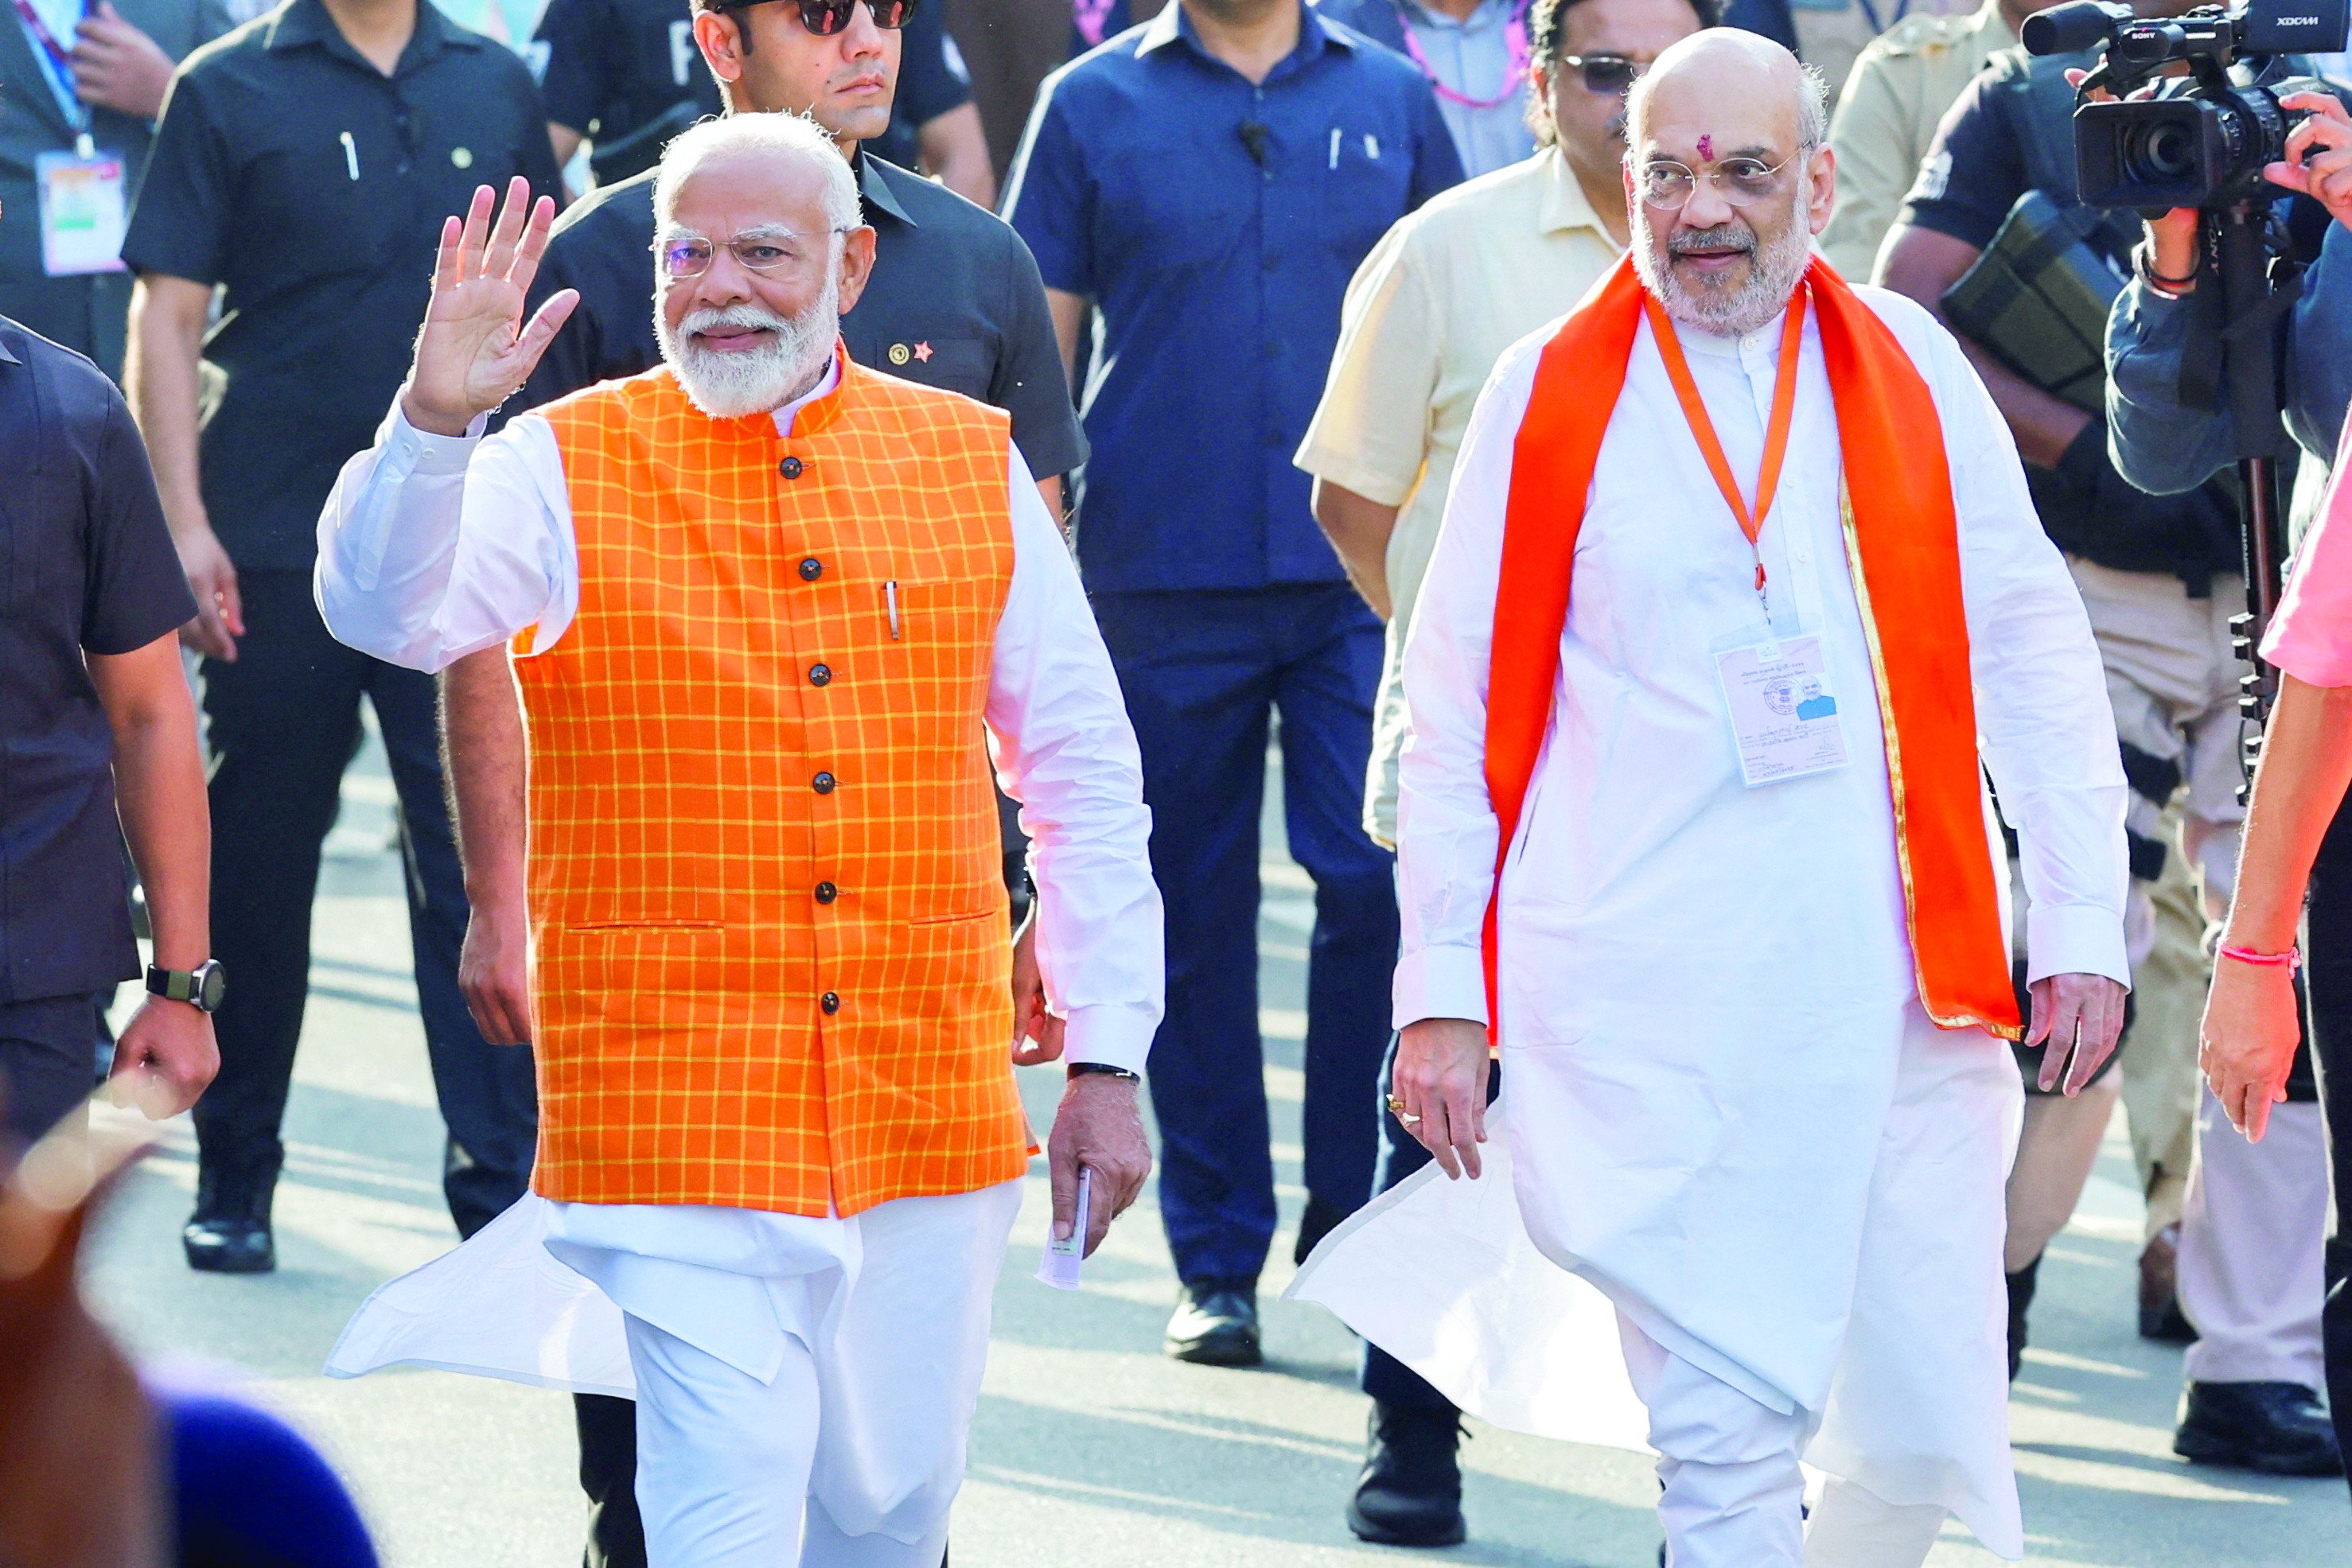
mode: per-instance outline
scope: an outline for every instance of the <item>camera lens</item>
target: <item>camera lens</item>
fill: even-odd
[[[2191,175],[2197,168],[2198,141],[2190,126],[2179,120],[2167,120],[2138,128],[2126,152],[2126,164],[2133,179],[2148,183],[2171,183]]]

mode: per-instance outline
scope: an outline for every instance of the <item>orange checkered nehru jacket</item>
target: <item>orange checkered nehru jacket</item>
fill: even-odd
[[[719,422],[695,411],[667,368],[590,390],[547,407],[569,481],[582,584],[577,616],[547,652],[516,659],[530,741],[529,887],[534,938],[541,1128],[534,1188],[551,1199],[853,1214],[895,1197],[970,1191],[1021,1175],[1029,1145],[1010,1064],[1009,939],[1000,833],[981,720],[1013,561],[1006,490],[1007,419],[999,411],[843,362],[839,389],[802,411],[787,441],[767,415]]]

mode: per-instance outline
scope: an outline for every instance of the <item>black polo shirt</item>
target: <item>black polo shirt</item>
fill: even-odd
[[[945,26],[943,0],[920,0],[902,26],[900,59],[889,125],[882,134],[866,144],[870,153],[904,170],[919,168],[919,129],[929,121],[971,101],[971,83],[960,54],[954,51]]]
[[[857,160],[865,216],[876,232],[876,263],[864,295],[841,323],[847,351],[858,362],[919,383],[952,390],[1008,411],[1014,441],[1040,477],[1071,472],[1086,455],[1036,267],[1024,244],[1003,221],[931,182],[861,152]],[[528,384],[504,412],[511,415],[604,380],[638,374],[661,360],[653,324],[653,173],[597,191],[562,215],[535,283],[533,305],[561,287],[579,288],[583,300],[554,340]]]
[[[196,612],[162,514],[143,444],[119,392],[91,362],[0,317],[0,1003],[94,993],[137,975],[112,780],[112,734],[84,656],[127,653],[174,631]]]
[[[679,102],[692,100],[707,113],[718,114],[722,107],[718,89],[694,42],[688,0],[550,0],[538,26],[537,39],[548,47],[547,65],[540,84],[550,120],[607,144],[617,142]]]
[[[457,26],[420,0],[415,34],[388,78],[345,41],[320,0],[289,1],[193,55],[173,80],[123,252],[131,269],[224,286],[221,315],[205,340],[205,358],[226,375],[225,392],[202,433],[202,490],[213,528],[240,570],[310,569],[318,515],[341,463],[366,446],[407,371],[429,296],[434,256],[443,218],[464,211],[476,187],[524,174],[540,193],[557,193],[558,174],[530,70],[513,52]]]

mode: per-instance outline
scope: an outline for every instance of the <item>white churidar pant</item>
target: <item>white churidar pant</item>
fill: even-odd
[[[1913,1008],[1894,1051],[1856,1222],[1842,1233],[1853,1249],[1849,1288],[1831,1323],[1790,1326],[1835,1344],[1826,1399],[1813,1410],[1702,1343],[1670,1322],[1655,1335],[1656,1306],[1620,1297],[1622,1286],[1560,1246],[1538,1220],[1546,1151],[1529,1152],[1556,1124],[1541,1108],[1570,1084],[1550,1082],[1545,1053],[1505,1051],[1509,1092],[1490,1119],[1486,1177],[1449,1183],[1434,1165],[1361,1210],[1318,1247],[1286,1294],[1323,1303],[1473,1414],[1499,1425],[1560,1439],[1655,1449],[1668,1490],[1661,1510],[1684,1568],[1774,1568],[1851,1563],[1869,1568],[1915,1568],[1948,1511],[2001,1556],[2022,1556],[2023,1538],[2008,1452],[2002,1184],[2021,1117],[2022,1091],[2009,1051],[1979,1030],[1940,1031]],[[1782,1295],[1712,1250],[1694,1249],[1685,1261],[1683,1300],[1762,1312]],[[1820,1547],[1801,1549],[1795,1521],[1800,1458],[1830,1477]],[[1831,1224],[1801,1185],[1785,1189],[1790,1235]],[[1907,1558],[1888,1544],[1916,1542]]]
[[[891,1200],[850,1218],[804,1218],[733,1210],[554,1204],[530,1194],[465,1245],[380,1289],[353,1318],[329,1360],[329,1374],[350,1377],[392,1364],[418,1364],[637,1399],[638,1498],[654,1568],[937,1568],[985,1363],[992,1298],[1024,1187],[1018,1180],[965,1194]]]

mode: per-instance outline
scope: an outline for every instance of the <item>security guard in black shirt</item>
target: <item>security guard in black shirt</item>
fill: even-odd
[[[337,472],[371,437],[403,379],[425,310],[442,214],[461,209],[476,186],[520,175],[551,194],[558,176],[535,87],[522,60],[415,0],[290,0],[192,55],[173,81],[122,255],[136,276],[127,383],[153,459],[163,507],[198,612],[184,637],[201,652],[211,749],[212,908],[219,956],[237,980],[216,1020],[223,1068],[197,1110],[199,1197],[183,1241],[194,1268],[253,1272],[275,1266],[269,1205],[284,1155],[278,1132],[307,995],[311,904],[343,773],[360,741],[360,697],[373,705],[400,797],[416,987],[449,1144],[444,1190],[461,1234],[479,1228],[524,1190],[531,1161],[536,1118],[530,1056],[483,1042],[459,997],[455,968],[467,912],[438,768],[432,680],[343,650],[320,623],[310,590],[317,517]],[[199,360],[222,378],[218,403],[199,420]]]
[[[2104,411],[2105,308],[2129,275],[2137,223],[2079,204],[2071,120],[2077,99],[2063,73],[2095,63],[2089,56],[2033,57],[2013,49],[1996,55],[1948,113],[1881,257],[1880,280],[1926,304],[1957,330],[2014,434],[2046,531],[2066,554],[2103,654],[2131,800],[2133,960],[2143,964],[2155,939],[2150,890],[2168,854],[2164,812],[2179,796],[2184,850],[2201,879],[2210,917],[2227,906],[2240,821],[2236,662],[2227,622],[2244,601],[2234,497],[2226,476],[2182,496],[2149,497],[2123,481],[2110,462]],[[2180,1295],[2203,1335],[2187,1357],[2188,1396],[2175,1448],[2186,1457],[2282,1473],[2339,1474],[2336,1441],[2302,1367],[2318,1364],[2320,1299],[2297,1299],[2318,1270],[2327,1210],[2327,1171],[2317,1153],[2315,1092],[2304,1065],[2295,1089],[2315,1134],[2305,1146],[2282,1137],[2252,1146],[2222,1123],[2199,1132],[2204,1200],[2183,1239]],[[2193,1029],[2131,1035],[2126,1049],[2154,1070],[2165,1052],[2195,1051]],[[2013,1347],[2039,1257],[2022,1258],[2013,1207],[2011,1271]],[[2030,1100],[2026,1143],[2070,1120],[2070,1108]],[[2095,1106],[2073,1115],[2080,1145],[2094,1149],[2105,1120]]]

